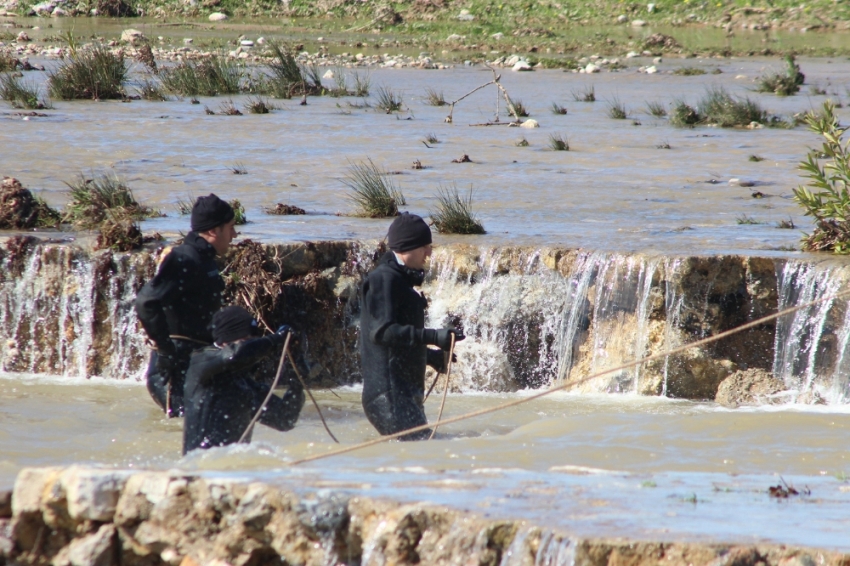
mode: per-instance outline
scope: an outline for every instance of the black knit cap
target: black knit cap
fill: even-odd
[[[196,200],[191,213],[191,227],[193,231],[200,232],[204,232],[225,224],[234,219],[235,215],[233,208],[228,203],[211,193],[209,196],[200,197]]]
[[[221,309],[215,313],[212,320],[211,327],[214,341],[218,344],[223,344],[258,335],[259,331],[257,322],[250,313],[243,308],[238,306],[229,306]]]
[[[401,252],[406,252],[432,243],[432,237],[430,228],[427,224],[420,216],[407,212],[403,212],[395,218],[388,230],[388,246],[392,251]]]

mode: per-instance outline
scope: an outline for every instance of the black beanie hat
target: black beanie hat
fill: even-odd
[[[229,306],[221,309],[215,313],[212,320],[211,327],[214,341],[218,344],[223,344],[259,334],[259,330],[257,322],[248,311],[241,307],[237,306]]]
[[[432,243],[431,230],[424,220],[419,216],[408,212],[403,212],[395,218],[388,230],[388,245],[391,250],[397,252],[406,252]]]
[[[234,219],[235,215],[233,208],[228,203],[211,193],[209,196],[197,198],[194,204],[191,215],[191,230],[198,232],[204,232],[225,224]]]

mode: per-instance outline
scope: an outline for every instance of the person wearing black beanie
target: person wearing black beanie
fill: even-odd
[[[185,381],[185,414],[183,432],[183,454],[195,449],[203,449],[237,443],[269,394],[269,385],[263,385],[253,378],[257,362],[278,350],[291,330],[283,326],[274,334],[260,338],[256,320],[243,307],[231,306],[218,310],[211,323],[214,345],[196,351],[192,354]],[[280,431],[287,431],[294,428],[305,401],[304,389],[291,367],[287,367],[284,382],[290,385],[283,397],[270,396],[258,422]],[[250,443],[250,433],[245,440]]]
[[[465,337],[461,330],[450,327],[439,329],[425,328],[426,299],[413,288],[424,283],[426,262],[431,255],[432,238],[430,229],[421,217],[405,212],[396,217],[388,229],[387,240],[390,249],[368,275],[361,288],[360,347],[363,382],[362,402],[367,418],[382,435],[389,435],[428,423],[423,407],[426,364],[440,372],[445,371],[445,352],[450,350],[452,339],[459,341]],[[416,440],[428,438],[430,430],[402,436],[401,440]],[[435,345],[441,349],[430,349],[428,345]]]
[[[181,245],[167,248],[161,254],[155,276],[143,286],[136,298],[135,305],[137,316],[154,347],[147,370],[147,387],[154,401],[171,417],[180,416],[183,411],[183,391],[184,379],[192,351],[211,344],[213,339],[209,326],[214,314],[222,307],[222,295],[225,286],[215,256],[225,254],[236,235],[234,210],[228,203],[214,194],[197,198],[192,210],[191,229]]]

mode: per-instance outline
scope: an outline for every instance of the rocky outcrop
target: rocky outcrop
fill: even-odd
[[[770,372],[762,369],[755,368],[737,371],[728,377],[719,385],[715,399],[717,403],[730,408],[741,406],[771,404],[775,404],[783,400],[775,396],[786,389],[784,384]]]
[[[326,564],[401,565],[462,564],[515,566],[561,564],[581,566],[732,564],[743,566],[788,566],[794,564],[847,565],[849,554],[779,545],[756,545],[725,543],[606,540],[576,537],[522,521],[486,519],[467,512],[421,503],[408,504],[330,493],[300,495],[261,483],[247,483],[224,478],[205,478],[173,472],[134,472],[73,467],[67,468],[24,469],[19,474],[13,494],[13,514],[10,531],[0,517],[0,564],[73,566],[246,565],[284,564],[320,566]]]

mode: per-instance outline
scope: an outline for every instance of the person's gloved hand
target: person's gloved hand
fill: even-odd
[[[451,327],[439,329],[424,329],[422,334],[424,343],[438,346],[440,349],[447,351],[451,348],[451,336],[454,335],[454,341],[457,342],[465,339],[464,331]]]
[[[293,333],[291,326],[284,324],[285,325],[282,325],[276,330],[276,334],[280,336],[284,336],[289,333]]]
[[[166,381],[170,381],[177,372],[179,368],[178,367],[176,352],[170,352],[158,351],[156,365],[156,369],[158,373],[165,377]]]

